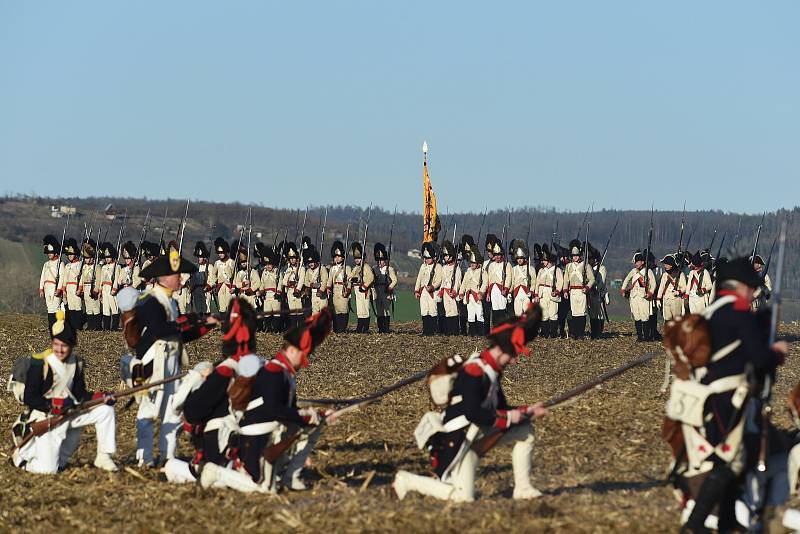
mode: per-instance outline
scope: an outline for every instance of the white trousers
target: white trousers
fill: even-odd
[[[469,296],[466,304],[468,317],[468,322],[484,322],[483,310],[483,306],[481,302],[476,301],[473,296]]]
[[[112,454],[116,452],[116,439],[115,435],[116,419],[113,407],[106,405],[101,405],[73,418],[42,435],[34,439],[30,445],[20,452],[20,458],[27,462],[24,468],[30,472],[42,474],[52,474],[57,473],[58,469],[66,466],[70,458],[76,451],[80,444],[80,438],[84,427],[94,424],[97,436],[97,453]]]

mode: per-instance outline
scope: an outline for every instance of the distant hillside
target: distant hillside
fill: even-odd
[[[71,222],[70,235],[79,237],[97,209],[101,213],[110,203],[121,216],[127,210],[128,222],[124,238],[138,242],[146,212],[150,209],[151,223],[148,239],[158,241],[166,208],[165,238],[174,238],[185,208],[185,199],[107,198],[54,198],[2,197],[0,201],[0,237],[16,243],[39,244],[44,233],[52,233],[60,237],[65,219],[51,218],[51,206],[74,206],[78,212]],[[724,235],[723,255],[750,254],[761,216],[730,213],[717,209],[686,213],[684,245],[691,234],[690,250],[708,247],[717,231],[713,249],[715,255]],[[602,210],[592,213],[589,239],[601,251],[616,220],[620,221],[608,252],[606,262],[612,278],[622,278],[629,268],[633,250],[646,247],[650,216],[650,211],[627,211]],[[560,213],[553,210],[530,209],[512,211],[510,236],[524,239],[531,224],[530,242],[550,241],[557,225],[560,241],[564,244],[577,236],[583,239],[585,213]],[[191,247],[198,238],[209,242],[211,236],[238,237],[235,228],[243,223],[249,205],[202,202],[191,202],[185,242]],[[789,222],[786,276],[783,281],[788,300],[800,298],[800,245],[796,237],[800,234],[800,218],[795,217],[800,207],[766,214],[758,251],[766,257],[782,220]],[[269,244],[287,234],[293,240],[296,226],[302,223],[303,212],[253,205],[253,242],[259,232],[263,241]],[[394,255],[393,262],[399,269],[414,275],[419,261],[406,256],[406,251],[420,247],[422,224],[420,213],[397,213],[393,236]],[[508,218],[507,211],[497,210],[487,213],[482,231],[483,214],[467,213],[439,214],[450,238],[455,224],[457,240],[465,231],[477,239],[480,230],[483,239],[488,231],[500,236]],[[653,217],[653,252],[659,257],[676,249],[680,233],[681,211],[656,211]],[[351,240],[359,231],[359,219],[366,220],[367,207],[329,206],[326,232],[325,257],[333,238],[343,239],[349,222]],[[387,244],[393,213],[373,208],[369,224],[368,243],[370,252],[376,239]],[[309,209],[305,233],[315,239],[325,207],[313,206]],[[116,241],[121,217],[108,229],[108,240]],[[7,245],[0,249],[0,265],[10,251]],[[739,224],[741,225],[735,251],[731,249]],[[38,274],[40,256],[31,260]],[[102,220],[104,231],[110,222]]]

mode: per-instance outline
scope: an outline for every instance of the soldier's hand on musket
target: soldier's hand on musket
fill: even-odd
[[[97,391],[92,395],[92,400],[102,399],[103,403],[107,405],[112,406],[116,403],[116,398],[112,392]]]
[[[111,295],[114,296],[116,296],[118,292],[118,288],[116,288],[112,287],[111,291]]]
[[[452,298],[455,299],[457,295],[457,293],[456,291],[451,289],[451,290],[448,291],[448,295]]]
[[[325,420],[326,424],[336,424],[340,418],[333,409],[326,409],[322,414]]]
[[[543,402],[540,401],[527,408],[527,413],[535,418],[541,418],[549,415],[549,410],[544,406]]]
[[[648,300],[652,300],[653,296],[653,293],[651,292],[647,292],[645,296],[645,299]]]
[[[559,292],[557,290],[553,290],[552,292],[551,290],[551,295],[553,298],[557,298],[559,296]]]
[[[502,296],[507,296],[509,292],[509,289],[504,287],[502,287],[500,291],[501,291]]]
[[[56,289],[54,293],[55,296],[58,297],[62,297],[63,295],[63,290],[61,289]]]
[[[319,412],[314,408],[303,408],[298,411],[303,418],[306,424],[313,426],[318,426],[321,420]]]
[[[781,355],[781,364],[788,355],[789,351],[789,345],[787,341],[780,341],[774,342],[771,348],[774,352],[776,352]]]
[[[583,286],[582,291],[584,294],[588,294],[589,290],[590,289],[586,286]]]
[[[320,290],[319,289],[316,293],[318,298],[320,299],[324,299],[328,296],[326,291]]]

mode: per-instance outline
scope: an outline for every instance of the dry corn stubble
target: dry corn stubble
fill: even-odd
[[[96,448],[91,428],[67,471],[56,476],[38,476],[16,470],[6,461],[0,462],[0,530],[51,531],[68,526],[84,531],[120,531],[169,532],[186,529],[343,532],[382,531],[469,532],[501,529],[514,532],[551,531],[567,532],[676,531],[679,510],[670,488],[662,484],[668,461],[668,449],[658,438],[665,397],[659,390],[663,377],[663,360],[656,360],[608,383],[564,407],[536,426],[533,483],[546,494],[536,501],[513,502],[510,448],[495,449],[481,463],[477,485],[479,501],[469,505],[454,505],[415,495],[398,502],[390,486],[395,471],[401,468],[424,474],[428,457],[414,446],[412,431],[430,402],[422,384],[412,385],[341,419],[340,423],[326,428],[304,476],[312,487],[309,491],[271,496],[242,495],[232,491],[201,491],[194,485],[175,486],[158,480],[157,473],[130,466],[111,476],[90,466]],[[300,397],[350,397],[370,392],[434,364],[442,356],[453,353],[469,354],[482,340],[464,337],[420,338],[415,325],[399,325],[400,333],[385,335],[332,335],[297,378]],[[629,324],[612,323],[608,338],[597,341],[535,340],[531,357],[507,370],[503,385],[512,404],[544,399],[625,362],[656,345],[635,343]],[[115,389],[119,383],[118,360],[124,347],[119,333],[80,333],[78,352],[87,359],[87,383],[91,389]],[[0,316],[0,371],[6,376],[16,356],[47,347],[48,340],[43,317],[8,314]],[[118,406],[118,460],[129,462],[135,447],[134,410],[124,411]],[[214,333],[188,346],[192,362],[218,359],[219,335]],[[0,396],[0,422],[6,437],[2,454],[5,461],[10,445],[8,430],[21,409],[9,394]],[[778,380],[775,403],[782,403],[789,389],[800,378],[800,365],[790,357]],[[280,336],[259,334],[259,353],[270,356],[279,346]],[[777,409],[779,425],[788,426],[786,414]],[[788,325],[785,332],[797,338],[800,328]],[[181,439],[181,454],[191,454],[187,440]]]

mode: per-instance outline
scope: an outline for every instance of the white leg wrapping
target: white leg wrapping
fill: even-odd
[[[503,445],[513,443],[512,456],[512,463],[514,479],[514,490],[513,497],[516,499],[529,499],[541,496],[541,492],[532,486],[530,479],[530,474],[532,463],[532,456],[534,440],[534,432],[533,425],[529,424],[522,424],[511,428],[503,437],[498,444]]]
[[[322,427],[318,427],[309,434],[308,438],[297,442],[292,449],[292,454],[288,461],[286,468],[281,478],[281,484],[286,487],[296,490],[301,490],[306,489],[300,477],[302,469],[308,457],[313,450],[320,435]]]
[[[225,487],[237,490],[244,493],[257,492],[265,492],[264,488],[260,485],[253,481],[251,477],[245,473],[226,468],[212,463],[208,463],[204,465],[200,478],[201,486],[206,489],[213,487]]]
[[[470,502],[474,501],[475,495],[475,477],[479,459],[475,451],[469,450],[464,456],[458,465],[454,468],[450,477],[453,483],[454,489],[452,500],[459,502]]]
[[[431,496],[443,500],[449,500],[453,495],[455,489],[453,485],[445,483],[437,479],[432,477],[416,475],[406,471],[401,470],[397,472],[394,483],[394,487],[398,497],[402,500],[408,491],[415,491],[424,495]]]
[[[173,458],[167,461],[163,469],[164,474],[169,482],[178,484],[185,483],[192,483],[196,482],[196,479],[190,470],[189,463],[185,461]]]

